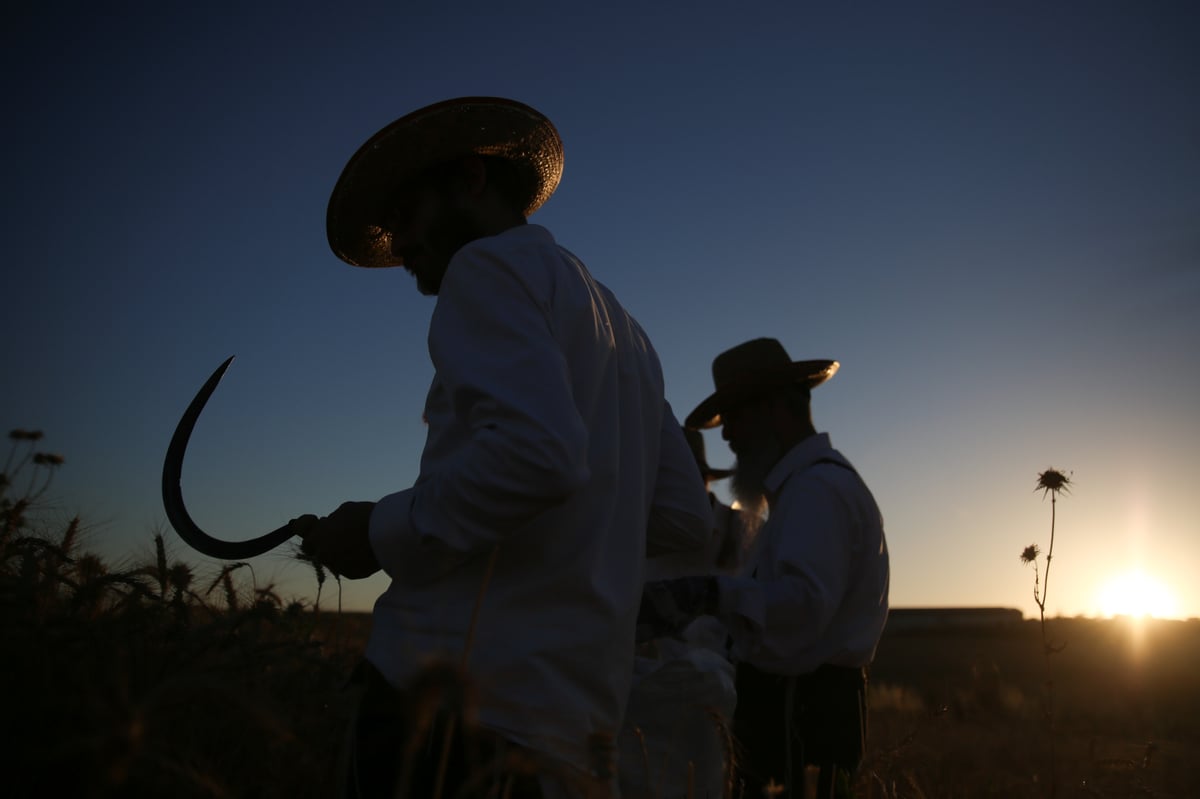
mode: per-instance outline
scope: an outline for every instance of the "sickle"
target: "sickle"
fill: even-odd
[[[262,554],[284,542],[296,534],[291,522],[255,539],[234,542],[220,540],[209,535],[198,527],[187,512],[182,496],[181,485],[182,462],[192,430],[203,409],[235,356],[231,356],[218,367],[201,388],[183,415],[170,442],[163,467],[162,490],[164,505],[169,522],[185,542],[203,554],[223,560],[242,560]]]

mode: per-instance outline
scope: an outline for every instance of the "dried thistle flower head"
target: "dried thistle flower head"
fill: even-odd
[[[1039,473],[1035,490],[1042,490],[1044,495],[1048,492],[1056,494],[1060,492],[1069,493],[1069,488],[1071,484],[1070,477],[1059,469],[1050,468],[1040,473]]]
[[[39,452],[34,454],[33,458],[33,462],[38,465],[55,466],[61,465],[65,462],[65,458],[60,455],[52,453],[43,453]]]
[[[1035,561],[1041,552],[1039,548],[1036,544],[1032,544],[1023,549],[1020,557],[1023,563],[1027,564]]]
[[[19,440],[32,441],[37,441],[43,438],[43,432],[37,430],[33,431],[29,431],[21,429],[15,429],[9,432],[9,438],[15,441]]]

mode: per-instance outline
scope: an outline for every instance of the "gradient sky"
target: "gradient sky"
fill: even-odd
[[[559,192],[533,217],[587,263],[641,321],[660,351],[670,400],[681,418],[712,390],[710,362],[718,352],[760,334],[779,338],[795,358],[838,358],[843,370],[814,394],[814,419],[868,479],[884,512],[892,557],[892,605],[1005,605],[1036,613],[1022,547],[1048,543],[1051,506],[1033,487],[1048,466],[1072,472],[1075,490],[1060,501],[1048,613],[1096,614],[1109,581],[1138,568],[1173,594],[1171,615],[1200,617],[1200,6],[1193,2],[1123,2],[765,3],[539,3],[24,3],[8,11],[3,29],[4,264],[0,426],[44,429],[43,448],[67,457],[52,489],[52,519],[79,513],[91,524],[90,547],[121,564],[142,556],[165,519],[159,495],[161,459],[179,416],[208,374],[229,354],[238,356],[193,434],[183,482],[192,516],[215,536],[249,538],[304,512],[327,513],[345,499],[374,499],[412,484],[423,440],[422,403],[431,373],[424,338],[433,305],[401,270],[355,270],[331,255],[324,237],[325,203],[346,160],[377,128],[426,103],[471,94],[512,96],[548,114],[565,140],[566,168]],[[256,579],[307,596],[316,583],[281,550],[255,560]],[[381,577],[345,586],[346,606],[365,609],[385,585]],[[723,467],[733,460],[715,430],[707,435],[710,463]],[[170,532],[171,552],[209,566]]]

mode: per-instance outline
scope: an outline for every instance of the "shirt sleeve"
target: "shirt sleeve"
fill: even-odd
[[[794,487],[786,503],[772,510],[769,522],[772,538],[765,562],[760,562],[754,576],[719,577],[720,601],[719,617],[724,621],[733,638],[733,657],[757,665],[786,663],[803,670],[820,664],[804,663],[805,653],[826,631],[848,586],[854,534],[850,513],[834,489],[822,481],[810,479]],[[760,535],[768,532],[765,526]]]
[[[647,555],[651,557],[672,552],[696,550],[704,547],[709,541],[715,528],[715,521],[706,489],[695,459],[668,402],[664,407],[660,439],[660,454],[647,534]]]
[[[531,286],[527,275],[542,276],[536,264],[519,265],[502,253],[481,243],[467,246],[455,256],[443,282],[429,332],[430,357],[457,417],[470,431],[470,440],[433,473],[406,492],[383,498],[372,515],[372,545],[386,570],[392,549],[412,544],[388,539],[418,536],[426,549],[449,550],[466,555],[489,549],[511,531],[544,510],[559,503],[588,480],[587,431],[574,403],[565,356],[555,340],[548,315],[550,287]],[[534,250],[531,258],[546,257]]]
[[[411,519],[414,491],[410,488],[387,496],[377,502],[370,519],[369,532],[371,545],[381,566],[388,576],[414,587],[428,584],[435,581],[458,565],[470,555],[451,548],[437,538],[417,534]]]

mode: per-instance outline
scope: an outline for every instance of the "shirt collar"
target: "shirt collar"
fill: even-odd
[[[777,493],[782,485],[791,474],[804,469],[822,459],[835,458],[842,461],[840,454],[833,450],[828,433],[817,433],[806,438],[795,445],[772,467],[765,480],[765,487],[772,496]]]

